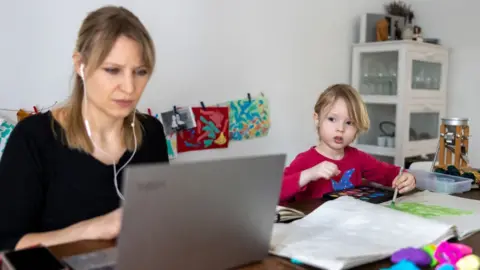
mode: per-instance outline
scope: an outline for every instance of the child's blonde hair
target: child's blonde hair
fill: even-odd
[[[366,107],[358,91],[351,86],[346,84],[335,84],[327,88],[320,96],[317,101],[315,105],[314,110],[318,117],[323,116],[325,112],[329,110],[337,100],[342,99],[345,101],[349,115],[349,116],[353,122],[354,127],[356,127],[358,133],[364,132],[368,130],[370,125],[370,121]]]

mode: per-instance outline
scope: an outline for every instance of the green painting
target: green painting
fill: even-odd
[[[223,104],[219,104],[219,106],[229,106],[229,134],[230,140],[234,140],[238,141],[252,139],[268,135],[270,127],[270,116],[268,100],[265,97],[262,96],[255,98],[234,100]]]
[[[450,208],[434,205],[427,205],[419,203],[411,202],[405,202],[403,203],[398,203],[393,206],[389,205],[388,207],[404,212],[423,217],[427,218],[431,218],[441,216],[452,216],[469,215],[474,213],[471,211],[467,211],[458,209]]]

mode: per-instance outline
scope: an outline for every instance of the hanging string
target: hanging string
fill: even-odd
[[[54,104],[51,105],[47,107],[43,107],[38,111],[40,112],[44,112],[42,111],[47,110],[55,106],[58,102],[56,101],[55,100]],[[4,108],[0,108],[0,111],[2,111],[17,112],[21,109],[14,109]],[[27,110],[23,110],[30,113],[37,113],[33,110],[31,111]]]
[[[0,108],[0,111],[9,111],[16,112],[20,109],[12,109]]]
[[[40,112],[42,112],[49,109],[53,108],[58,102],[56,100],[53,104],[47,107],[42,107],[40,110]]]

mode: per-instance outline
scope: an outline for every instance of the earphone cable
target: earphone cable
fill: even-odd
[[[116,160],[108,153],[101,148],[96,145],[92,137],[89,122],[87,119],[87,90],[85,81],[84,76],[84,67],[82,63],[80,70],[81,76],[83,84],[84,93],[84,97],[85,115],[84,114],[86,128],[87,130],[87,134],[95,149],[97,149],[103,153],[111,159],[112,159],[113,169],[113,176],[114,186],[117,194],[120,199],[124,201],[124,197],[120,190],[118,186],[118,175],[131,161],[136,153],[137,149],[137,139],[135,129],[135,109],[133,115],[133,119],[131,124],[134,140],[134,149],[131,156],[123,166],[117,172],[116,165]]]

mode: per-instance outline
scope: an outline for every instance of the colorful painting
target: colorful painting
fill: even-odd
[[[231,140],[243,140],[252,139],[265,136],[268,134],[270,127],[270,119],[268,101],[265,97],[261,96],[260,97],[248,99],[249,98],[226,102],[224,105],[229,107],[229,120],[230,118],[229,131]]]
[[[451,216],[470,215],[474,213],[471,211],[467,211],[458,209],[450,208],[434,205],[428,205],[420,203],[410,202],[406,202],[402,203],[397,203],[393,206],[389,205],[387,206],[400,211],[427,218],[431,218],[441,216]]]
[[[171,160],[176,158],[177,156],[177,135],[176,133],[172,133],[174,134],[168,135],[166,137],[167,148],[169,159]]]
[[[4,119],[0,118],[0,158],[2,155],[8,139],[15,125],[11,123]]]
[[[197,127],[191,129],[183,130],[177,132],[177,149],[178,153],[200,150],[223,148],[227,148],[229,143],[229,135],[228,131],[229,123],[229,107],[207,107],[204,109],[201,107],[193,107],[192,109]]]

